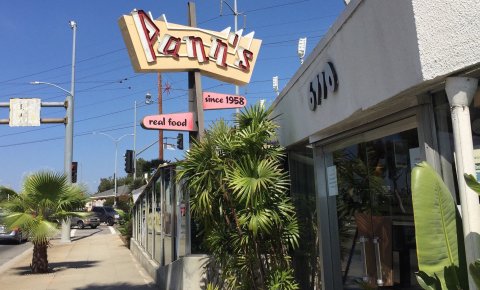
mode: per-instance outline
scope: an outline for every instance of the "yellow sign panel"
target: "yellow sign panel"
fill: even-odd
[[[220,32],[212,31],[199,28],[168,23],[164,15],[158,20],[152,20],[150,16],[142,10],[138,10],[123,16],[118,20],[135,72],[175,72],[199,70],[204,74],[223,81],[239,85],[246,85],[250,80],[260,47],[262,41],[254,38],[254,31],[242,37],[243,29],[232,33],[230,27]]]

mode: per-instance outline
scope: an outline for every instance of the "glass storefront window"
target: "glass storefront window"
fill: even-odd
[[[173,223],[173,207],[174,189],[174,185],[172,181],[172,168],[166,168],[164,172],[164,177],[165,195],[162,209],[163,213],[164,247],[164,254],[165,264],[171,263],[174,259],[173,255],[174,251]]]
[[[419,148],[417,130],[413,129],[407,131],[350,146],[333,152],[333,163],[328,166],[335,166],[337,172],[338,194],[336,198],[342,274],[344,289],[364,289],[368,287],[388,286],[397,289],[420,289],[413,274],[418,270],[416,250],[410,180],[411,170],[415,163],[421,161]]]
[[[189,199],[188,192],[184,192],[182,187],[176,185],[175,176],[175,167],[164,167],[159,169],[156,175],[156,179],[141,194],[133,209],[134,226],[134,238],[141,246],[150,257],[162,266],[169,264],[180,257],[190,254],[191,249],[190,232],[190,228]]]
[[[176,240],[177,258],[182,257],[188,254],[188,240],[189,228],[187,223],[189,216],[189,198],[185,191],[184,193],[181,184],[177,184],[176,189],[176,228]]]
[[[146,242],[147,230],[146,211],[146,198],[147,197],[143,196],[141,202],[141,245],[142,245],[145,250],[146,248]]]
[[[162,229],[161,212],[162,184],[160,177],[154,185],[155,200],[154,213],[154,223],[155,243],[155,247],[154,258],[160,265],[164,265],[162,260],[163,258],[162,252],[163,254],[163,243],[162,234],[161,227]]]
[[[154,217],[153,213],[152,194],[152,189],[150,189],[146,192],[147,208],[147,251],[150,256],[153,256],[153,237],[154,239],[153,233]]]

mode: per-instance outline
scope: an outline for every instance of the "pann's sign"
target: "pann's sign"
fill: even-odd
[[[331,62],[327,62],[324,68],[309,84],[309,91],[307,94],[308,102],[310,110],[315,111],[317,107],[322,104],[322,100],[327,99],[329,93],[333,93],[337,90],[338,86],[338,78],[334,67]]]
[[[159,20],[152,20],[150,16],[142,10],[138,10],[123,16],[118,20],[135,72],[157,72],[161,71],[172,72],[199,70],[204,74],[223,81],[239,85],[246,85],[250,80],[260,47],[261,41],[253,38],[254,31],[242,37],[243,29],[232,33],[230,28],[218,32],[192,27],[168,23],[164,14]]]

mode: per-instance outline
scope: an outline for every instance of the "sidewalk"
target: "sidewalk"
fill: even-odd
[[[67,244],[63,244],[56,240],[52,240],[52,245],[48,250],[48,257],[50,273],[42,274],[30,274],[30,266],[32,255],[31,250],[15,262],[11,267],[0,274],[0,289],[5,290],[29,290],[52,289],[65,290],[69,289],[86,290],[115,289],[124,290],[128,289],[137,290],[152,290],[156,288],[152,280],[135,260],[117,234],[98,234],[90,236],[80,237]]]

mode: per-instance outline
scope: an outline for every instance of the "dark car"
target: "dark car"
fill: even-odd
[[[92,206],[92,211],[100,220],[100,222],[103,222],[111,226],[115,225],[114,224],[119,222],[120,216],[115,210],[115,209],[109,206],[94,206],[93,208]]]

